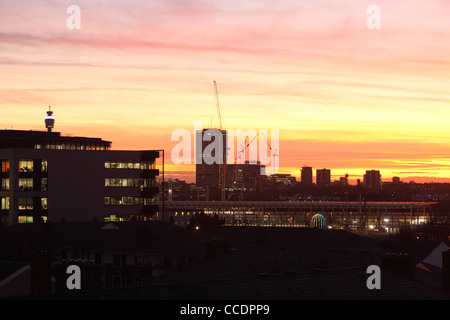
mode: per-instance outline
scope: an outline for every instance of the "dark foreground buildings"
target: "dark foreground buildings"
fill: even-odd
[[[156,179],[160,175],[155,163],[161,152],[153,150],[127,151],[110,151],[111,142],[96,138],[64,136],[57,132],[45,131],[2,130],[0,134],[0,182],[0,228],[19,223],[46,221],[90,221],[94,219],[100,221],[125,221],[135,219],[147,220],[157,215],[159,211],[157,202],[160,189]]]
[[[0,230],[0,259],[10,258],[8,263],[0,262],[0,291],[13,281],[22,284],[23,291],[19,292],[17,285],[12,299],[125,299],[154,300],[156,304],[162,300],[240,300],[244,302],[254,300],[265,300],[268,305],[272,300],[291,300],[298,304],[298,300],[427,299],[450,299],[448,283],[450,266],[444,258],[448,253],[448,245],[444,243],[427,242],[405,237],[383,241],[363,237],[341,230],[323,230],[315,228],[225,227],[200,231],[191,231],[159,221],[135,221],[114,223],[100,222],[40,224],[23,224]],[[66,287],[67,267],[74,264],[80,265],[82,280],[81,289],[70,290]],[[381,289],[371,289],[366,285],[369,278],[368,267],[373,265],[381,267]],[[8,268],[15,277],[1,277]],[[85,235],[78,237],[81,231]]]

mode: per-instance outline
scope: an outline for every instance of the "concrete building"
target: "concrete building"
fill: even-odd
[[[259,162],[255,163],[251,163],[247,160],[244,164],[231,164],[227,165],[226,176],[226,187],[227,191],[231,192],[236,191],[255,192],[260,191],[262,187],[261,174],[261,168],[263,168]]]
[[[367,170],[365,175],[364,176],[364,183],[365,187],[369,190],[378,191],[382,189],[382,183],[380,171],[376,170]]]
[[[304,186],[305,185],[311,186],[313,183],[313,176],[312,167],[306,166],[304,166],[301,170],[301,182]]]
[[[112,221],[138,219],[150,219],[158,213],[157,199],[159,195],[159,187],[156,181],[159,171],[154,164],[159,155],[159,151],[152,150],[134,151],[110,151],[111,142],[96,138],[68,137],[56,132],[5,130],[0,132],[0,162],[1,166],[0,179],[1,183],[0,196],[0,226],[4,227],[19,223],[46,221],[103,221]]]
[[[320,187],[325,186],[330,186],[331,184],[331,173],[330,169],[317,169],[316,172],[316,185]]]
[[[293,176],[289,174],[273,174],[271,175],[267,175],[265,178],[265,185],[266,189],[287,189],[293,186],[296,182],[296,178]]]
[[[227,135],[226,130],[214,129],[205,129],[196,131],[196,186],[208,189],[209,197],[210,199],[223,200],[225,190],[226,164],[226,157]]]

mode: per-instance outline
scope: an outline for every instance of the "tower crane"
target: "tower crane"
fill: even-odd
[[[273,170],[274,170],[273,174],[275,174],[275,168],[274,164],[275,162],[275,158],[279,157],[278,156],[277,151],[277,149],[273,150],[269,142],[265,136],[264,133],[261,132],[261,133],[265,139],[270,150],[271,151],[272,161]]]
[[[225,202],[225,194],[226,174],[226,149],[227,151],[226,141],[222,141],[225,147],[222,151],[223,155],[222,155],[221,159],[223,163],[222,163],[220,172],[222,177],[220,184],[221,186],[221,200]],[[216,104],[218,114],[219,126],[220,132],[223,138],[222,129],[222,121],[220,109],[219,99],[217,86],[216,81],[213,81],[214,88],[215,92]],[[223,151],[224,149],[225,151],[224,153]]]
[[[213,81],[215,91],[216,105],[218,114],[219,124],[219,129],[222,130],[222,120],[221,116],[219,100],[217,86],[216,81]]]
[[[244,145],[245,146],[241,145],[241,150],[239,151],[239,155],[238,155],[236,160],[240,160],[241,163],[245,163],[245,151],[254,140],[258,137],[259,133],[258,132],[255,136],[249,143],[245,144],[248,140],[248,137],[246,137],[244,144]],[[242,158],[243,156],[243,160],[241,160]]]

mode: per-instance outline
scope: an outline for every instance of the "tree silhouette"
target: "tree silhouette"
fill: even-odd
[[[187,229],[189,230],[196,231],[206,231],[213,230],[217,228],[218,228],[224,224],[224,219],[219,219],[219,215],[215,214],[213,216],[209,215],[206,215],[203,211],[201,213],[193,215],[190,219],[188,223]]]

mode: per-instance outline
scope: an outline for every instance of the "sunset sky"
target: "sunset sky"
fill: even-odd
[[[193,132],[194,121],[202,121],[205,127],[218,127],[213,81],[217,82],[224,129],[279,129],[279,173],[291,173],[298,179],[302,165],[330,169],[334,180],[348,172],[350,179],[362,178],[366,170],[380,170],[384,181],[398,175],[405,181],[447,181],[450,176],[450,0],[294,0],[288,1],[250,0],[164,0],[126,1],[0,0],[0,129],[44,130],[44,116],[50,104],[56,118],[55,131],[70,135],[99,137],[113,142],[113,149],[166,149],[166,176],[194,182],[193,165],[172,165],[169,152],[178,143],[171,140],[172,131],[182,128]],[[70,15],[66,11],[71,4],[80,7],[80,29],[68,29],[66,23]],[[372,5],[379,6],[381,29],[369,29],[367,8]]]

